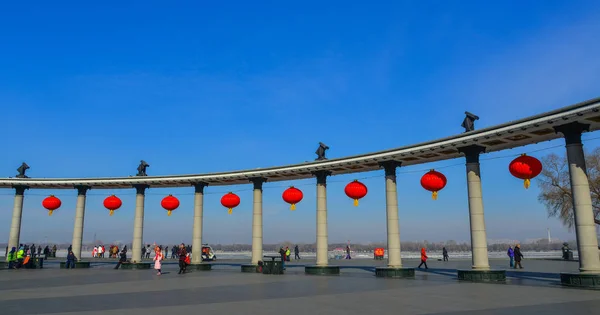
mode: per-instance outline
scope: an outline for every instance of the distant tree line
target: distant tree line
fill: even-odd
[[[444,242],[402,242],[401,247],[402,251],[418,252],[423,247],[430,251],[441,251],[443,247],[452,252],[464,252],[472,250],[470,244],[466,243],[458,243],[455,241],[452,240]],[[534,243],[520,244],[523,251],[541,251],[560,250],[563,245],[562,241],[549,243],[545,238]],[[210,244],[214,250],[231,251],[236,252],[251,251],[251,245],[247,244]],[[386,243],[355,244],[350,243],[350,247],[354,252],[371,252],[376,248],[381,247],[386,248]],[[281,247],[288,247],[293,248],[296,244],[288,241],[280,244],[264,244],[262,248],[266,251],[277,251]],[[505,251],[510,246],[515,246],[514,242],[509,244],[492,244],[488,246],[489,251]],[[316,252],[316,243],[309,244],[301,243],[296,245],[298,245],[300,252]],[[337,248],[345,248],[347,243],[333,243],[328,245],[328,250],[333,250]],[[571,249],[576,249],[576,243],[573,241],[568,242]]]

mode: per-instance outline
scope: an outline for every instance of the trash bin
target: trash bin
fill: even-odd
[[[271,271],[271,274],[284,274],[283,270],[283,266],[282,261],[274,261],[273,264]]]
[[[573,253],[572,251],[569,251],[565,254],[567,254],[566,256],[567,260],[574,260]]]
[[[271,274],[273,269],[274,261],[264,261],[263,270],[262,274]]]
[[[33,269],[40,268],[38,269],[43,269],[43,266],[44,258],[40,257],[36,257],[32,259],[31,268]]]

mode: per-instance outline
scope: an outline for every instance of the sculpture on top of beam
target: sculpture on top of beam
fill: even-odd
[[[148,163],[141,159],[140,164],[137,169],[138,173],[137,172],[136,176],[147,176],[146,169],[146,168],[150,166]]]
[[[464,128],[465,128],[465,132],[469,132],[474,130],[475,128],[474,122],[479,119],[479,117],[467,111],[465,113],[466,116],[461,126]]]
[[[30,168],[24,161],[21,166],[17,169],[18,173],[16,176],[18,178],[30,178],[24,174],[27,172],[25,171]]]
[[[327,159],[325,156],[326,152],[329,148],[328,146],[321,142],[319,142],[319,147],[315,153],[316,153],[318,157],[317,158],[316,160],[323,160]]]

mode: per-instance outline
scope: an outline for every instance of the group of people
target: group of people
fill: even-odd
[[[151,245],[147,245],[147,246],[142,248],[142,257],[148,259],[150,258],[150,255],[156,252],[156,248],[158,248],[162,255],[163,259],[177,259],[180,255],[181,249],[181,245],[175,245],[171,247],[167,246],[163,247],[162,245],[156,245],[156,244],[151,247]],[[192,247],[188,245],[183,247],[187,254],[192,252]],[[169,247],[171,249],[169,252]]]
[[[55,244],[51,250],[48,245],[42,250],[41,246],[36,247],[33,243],[31,246],[24,244],[20,244],[18,248],[13,246],[9,252],[7,246],[6,250],[6,254],[5,254],[9,269],[34,268],[33,258],[42,256],[43,253],[44,258],[50,257],[56,257],[56,246]]]
[[[185,274],[187,270],[187,266],[191,263],[191,256],[188,250],[189,246],[185,246],[182,242],[179,246],[174,246],[172,250],[171,254],[177,253],[179,260],[179,270],[178,274]],[[166,258],[160,246],[154,246],[154,259],[153,257],[154,264],[154,268],[157,272],[157,276],[160,276],[162,273],[162,261]],[[146,253],[149,253],[150,249],[146,249]],[[169,252],[166,249],[165,252]]]
[[[104,258],[104,255],[106,251],[104,245],[100,245],[98,246],[94,246],[93,250],[92,251],[92,257],[95,258]],[[115,251],[118,252],[118,249]],[[111,249],[109,246],[109,250]],[[112,254],[112,251],[111,252]]]
[[[519,244],[515,245],[514,250],[510,245],[506,255],[509,257],[509,263],[510,267],[515,269],[520,268],[518,269],[523,269],[521,262],[522,258],[524,258],[523,254],[521,252],[520,245]]]
[[[285,263],[286,261],[290,262],[291,251],[287,245],[284,249],[284,247],[280,247],[279,253],[281,257],[283,270],[285,270]],[[295,256],[295,260],[299,260],[300,258],[299,253],[299,249],[298,245],[295,245],[294,250]]]
[[[421,248],[421,261],[417,268],[421,268],[421,266],[425,265],[425,269],[428,269],[427,262],[428,257],[425,248]],[[442,260],[445,261],[449,261],[449,257],[447,249],[444,246],[442,249],[442,256],[443,256]]]

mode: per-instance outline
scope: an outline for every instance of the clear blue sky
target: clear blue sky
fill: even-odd
[[[339,157],[396,147],[460,133],[464,110],[479,114],[478,129],[565,106],[600,95],[600,4],[596,1],[402,1],[355,3],[344,1],[290,3],[238,1],[220,5],[192,2],[135,1],[124,4],[40,1],[34,4],[5,3],[0,11],[0,79],[1,133],[0,177],[14,176],[21,161],[29,163],[31,177],[133,176],[140,158],[150,162],[149,175],[211,172],[281,165],[312,160],[319,140],[330,146],[329,157]],[[400,234],[403,240],[469,240],[469,227],[463,159],[399,169]],[[506,171],[512,155],[552,147],[533,155],[564,151],[559,140],[486,156],[481,165],[488,237],[492,239],[545,237],[548,226],[556,237],[574,239],[555,219],[547,219],[546,211],[537,201],[538,189],[534,184],[528,191]],[[386,240],[383,171],[329,178],[329,241],[369,242]],[[266,183],[265,188],[265,242],[313,242],[315,238],[315,179],[292,183]],[[251,243],[251,186],[208,187],[205,202],[204,241],[212,243]],[[76,192],[28,190],[23,213],[22,240],[32,242],[43,240],[71,241]],[[193,189],[149,189],[146,204],[145,242],[190,242]],[[84,240],[128,240],[132,237],[134,189],[118,191],[93,190],[88,195]],[[419,184],[420,175],[433,166],[446,174],[450,182],[435,203]],[[345,183],[355,178],[364,178],[371,191],[356,209],[343,193]],[[12,190],[1,190],[0,195],[0,242],[7,241],[12,210]],[[280,197],[285,186],[293,184],[305,191],[305,200],[291,213]],[[230,190],[236,191],[243,201],[230,217],[219,203],[220,195]],[[113,192],[123,197],[124,207],[110,218],[102,206],[102,199]],[[171,193],[181,198],[181,207],[169,218],[160,207],[160,198]],[[40,201],[51,192],[63,199],[63,207],[48,218]],[[585,142],[588,149],[600,144],[594,139]]]

